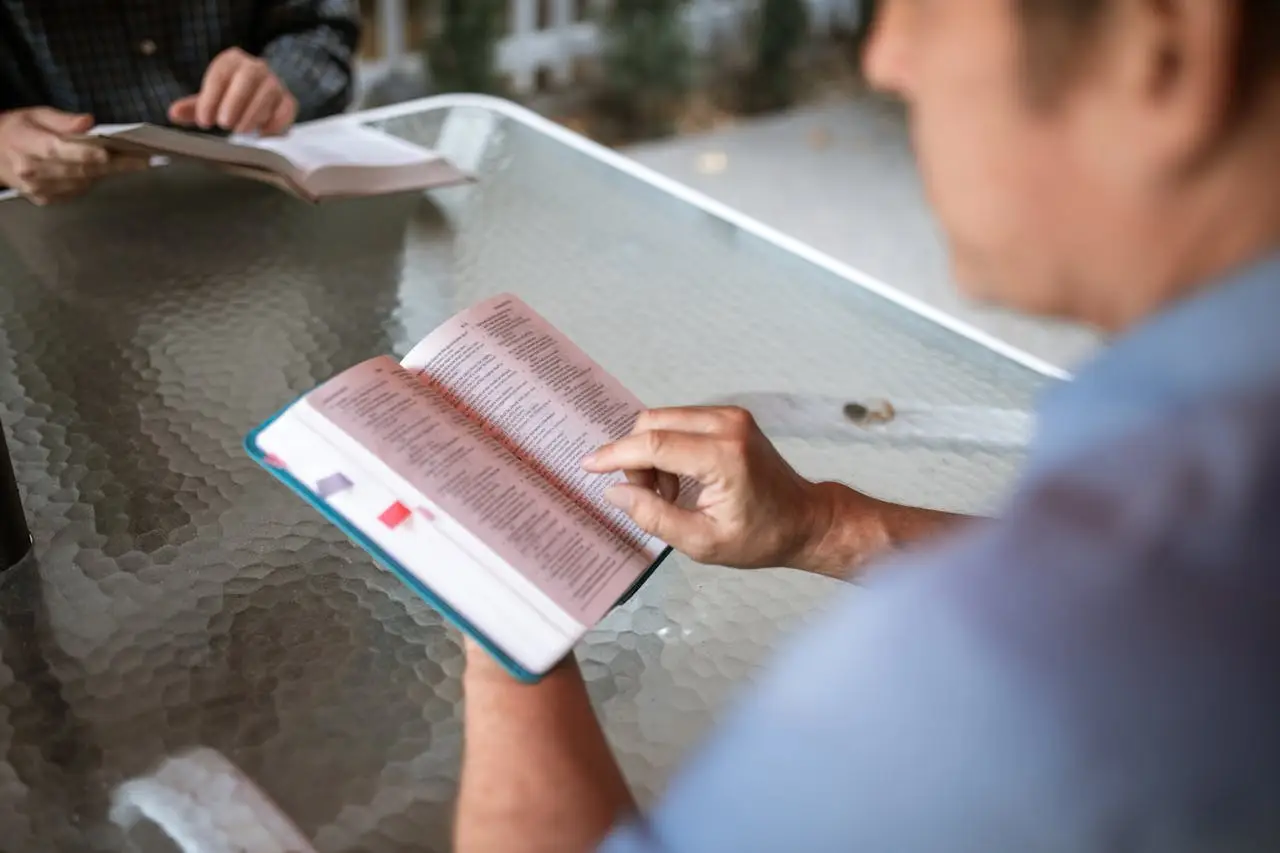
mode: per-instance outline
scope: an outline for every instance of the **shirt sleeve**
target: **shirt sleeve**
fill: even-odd
[[[265,4],[260,16],[260,55],[299,103],[298,121],[304,121],[341,113],[350,103],[353,92],[353,63],[361,29],[358,5],[354,0],[274,0]]]
[[[1280,821],[1268,803],[1280,793],[1280,729],[1273,724],[1280,700],[1269,649],[1280,636],[1255,590],[1224,588],[1218,575],[1188,570],[1143,537],[1141,513],[1128,514],[1100,497],[1069,490],[1065,501],[1034,497],[1025,513],[931,554],[919,554],[879,572],[866,589],[853,589],[777,661],[643,821],[620,829],[601,848],[606,853],[743,853],[830,851],[925,853],[1246,850],[1280,849]]]

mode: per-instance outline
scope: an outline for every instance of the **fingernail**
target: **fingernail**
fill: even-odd
[[[629,510],[632,502],[631,490],[625,486],[621,485],[614,485],[606,489],[603,496],[606,501],[615,507],[624,511]]]
[[[584,469],[589,470],[593,469],[598,461],[598,454],[594,452],[589,454],[581,460],[581,467]]]

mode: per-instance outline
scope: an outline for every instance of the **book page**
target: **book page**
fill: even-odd
[[[202,161],[271,170],[282,174],[301,173],[290,161],[279,153],[264,147],[238,144],[216,134],[175,129],[148,124],[106,124],[94,126],[87,134],[73,138],[96,142],[110,149],[132,153],[162,154],[190,158]]]
[[[139,129],[143,127],[144,123],[118,123],[116,124],[99,124],[95,125],[88,131],[88,135],[93,136],[97,136],[108,137]]]
[[[160,154],[190,158],[220,167],[227,172],[273,184],[308,199],[375,195],[448,186],[466,182],[470,178],[434,151],[413,144],[377,130],[350,123],[337,121],[298,127],[283,137],[260,137],[252,135],[221,135],[142,124],[98,125],[84,135],[73,137],[124,153]],[[284,177],[286,182],[270,179],[260,171]]]
[[[348,370],[304,397],[304,406],[361,446],[483,542],[577,622],[589,627],[601,619],[648,567],[652,561],[624,537],[610,531],[534,471],[528,468],[490,433],[389,357],[378,357]]]
[[[531,672],[542,672],[562,658],[587,629],[572,618],[535,585],[501,559],[491,548],[351,439],[304,404],[294,404],[257,433],[252,444],[261,453],[268,468],[286,473],[309,491],[319,507],[339,515],[398,564],[400,568],[464,618],[477,630]],[[383,520],[388,509],[396,504],[415,508],[411,516],[391,525]]]
[[[245,135],[232,135],[229,140],[231,144],[275,152],[284,157],[305,173],[311,173],[327,167],[344,166],[391,168],[424,164],[439,157],[434,152],[406,142],[383,132],[348,123],[333,123],[297,129],[287,135],[276,137],[261,137]]]
[[[498,434],[526,460],[606,523],[624,534],[655,559],[667,546],[643,532],[622,512],[603,500],[605,488],[623,479],[623,475],[593,475],[581,470],[581,460],[590,452],[629,433],[644,405],[631,392],[517,297],[502,294],[476,306],[442,325],[412,350],[401,363]]]

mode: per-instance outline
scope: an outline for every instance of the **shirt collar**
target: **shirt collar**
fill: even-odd
[[[1278,251],[1259,263],[1232,273],[1163,311],[1125,335],[1079,373],[1073,382],[1053,388],[1039,407],[1037,435],[1031,451],[1030,466],[1033,471],[1065,464],[1076,454],[1192,404],[1280,382],[1280,255]]]

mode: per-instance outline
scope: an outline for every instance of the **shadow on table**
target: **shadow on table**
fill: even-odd
[[[0,204],[0,357],[13,360],[13,375],[0,378],[0,403],[13,421],[17,475],[26,495],[39,559],[29,558],[0,581],[0,707],[0,802],[11,771],[24,781],[18,813],[0,813],[0,837],[17,839],[29,831],[32,849],[65,841],[70,849],[118,849],[111,837],[80,846],[105,807],[109,787],[187,745],[209,745],[239,759],[308,831],[325,824],[375,786],[391,755],[410,762],[425,749],[418,663],[443,678],[422,642],[403,649],[388,626],[380,591],[333,572],[332,538],[311,549],[246,554],[244,507],[262,498],[247,482],[239,442],[247,429],[302,391],[363,358],[391,351],[401,333],[399,296],[406,229],[440,229],[445,223],[417,195],[309,206],[267,188],[174,167],[107,187],[78,203],[38,210],[18,201]],[[419,721],[413,730],[359,728],[362,722],[384,718]]]
[[[82,783],[96,773],[103,759],[90,724],[73,713],[54,668],[66,658],[55,653],[53,663],[46,653],[47,610],[41,585],[39,564],[32,555],[0,575],[0,667],[8,670],[9,684],[0,687],[0,707],[8,711],[8,738],[0,738],[1,767],[7,765],[23,784],[15,790],[7,790],[0,773],[0,802],[4,802],[8,818],[0,823],[2,844],[13,844],[12,850],[35,850],[46,844],[72,845],[77,835],[70,825],[61,826],[50,816],[102,813],[107,804],[103,791]],[[51,776],[65,780],[71,784],[44,785]]]
[[[420,202],[410,198],[369,200],[314,207],[256,185],[171,167],[73,203],[39,210],[18,201],[0,205],[0,268],[9,272],[12,306],[1,323],[14,351],[17,383],[28,400],[52,408],[51,421],[66,432],[37,436],[48,451],[64,451],[82,482],[63,482],[92,503],[98,533],[127,548],[146,533],[172,531],[191,521],[173,461],[189,452],[182,424],[168,420],[173,410],[216,406],[219,390],[245,394],[236,379],[256,380],[273,365],[270,323],[287,325],[290,308],[305,339],[286,340],[281,327],[278,344],[303,348],[314,377],[387,350],[396,302],[405,227]],[[246,351],[226,346],[254,319],[264,321]],[[205,387],[173,387],[176,380]]]

